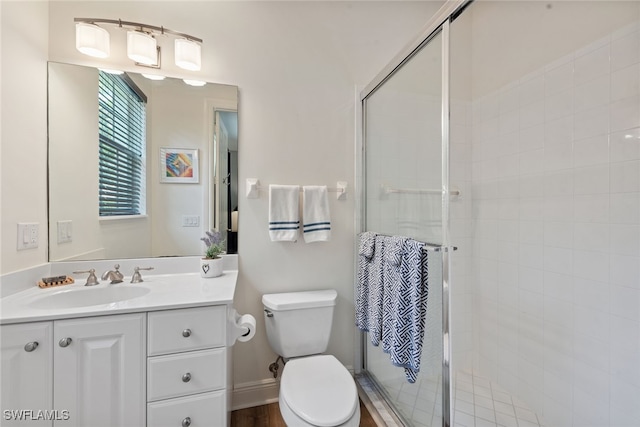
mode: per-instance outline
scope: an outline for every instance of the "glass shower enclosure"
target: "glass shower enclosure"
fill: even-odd
[[[362,99],[363,121],[362,182],[361,231],[373,231],[381,234],[405,236],[429,244],[428,259],[428,298],[422,364],[416,383],[407,383],[402,370],[389,363],[389,356],[365,337],[363,342],[367,373],[384,396],[397,409],[396,416],[411,425],[441,426],[449,422],[448,398],[442,399],[449,394],[448,293],[449,252],[448,223],[449,195],[448,180],[448,117],[447,94],[444,89],[447,75],[444,47],[447,41],[448,27],[438,27],[392,73],[365,92]]]
[[[416,38],[360,93],[362,125],[358,172],[360,178],[358,230],[406,236],[441,247],[440,252],[429,252],[429,289],[426,333],[418,382],[409,385],[383,352],[362,335],[363,377],[370,378],[394,414],[405,426],[632,427],[640,426],[640,170],[640,1],[532,1],[447,1]]]

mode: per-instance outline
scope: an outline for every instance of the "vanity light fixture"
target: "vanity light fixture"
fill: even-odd
[[[161,75],[149,74],[142,73],[141,75],[149,80],[160,81],[165,79],[165,76]]]
[[[96,57],[105,58],[109,56],[109,32],[96,24],[108,24],[117,26],[118,28],[127,29],[127,56],[139,65],[155,68],[160,68],[160,48],[156,36],[162,36],[169,35],[177,37],[174,44],[175,62],[178,67],[191,71],[199,71],[201,67],[201,49],[202,39],[187,34],[174,31],[167,28],[120,20],[88,18],[75,18],[76,28],[76,47],[82,53]]]
[[[191,86],[200,87],[206,85],[206,82],[204,81],[195,80],[187,79],[183,79],[184,83]]]
[[[184,69],[194,71],[199,71],[201,68],[201,45],[185,38],[180,38],[175,40],[175,61],[176,65]]]
[[[159,65],[159,53],[157,49],[157,40],[150,34],[135,30],[131,30],[127,32],[127,56],[135,62],[148,66]]]
[[[82,53],[93,57],[102,58],[108,57],[110,53],[110,36],[107,30],[92,23],[84,22],[78,22],[76,25],[76,48]]]
[[[115,69],[108,69],[100,68],[100,71],[104,72],[104,73],[116,75],[120,75],[124,74],[124,71]]]

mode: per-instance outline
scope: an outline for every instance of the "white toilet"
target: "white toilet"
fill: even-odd
[[[326,349],[329,341],[337,292],[333,290],[313,291],[271,294],[264,295],[262,299],[264,307],[267,335],[271,346],[276,353],[288,360],[282,373],[279,398],[280,411],[288,427],[359,427],[360,411],[358,395],[354,379],[346,368],[333,355],[321,355]]]

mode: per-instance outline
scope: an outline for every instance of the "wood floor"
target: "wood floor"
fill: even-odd
[[[231,427],[287,427],[280,414],[278,403],[271,404],[233,411],[231,417]],[[376,423],[364,405],[360,401],[361,418],[360,423],[360,427],[376,427]]]

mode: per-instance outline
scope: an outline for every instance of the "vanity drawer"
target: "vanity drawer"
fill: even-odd
[[[224,346],[226,337],[226,306],[213,306],[152,312],[148,313],[148,355],[150,356]]]
[[[216,349],[204,350],[185,353],[152,357],[148,359],[147,386],[147,402],[221,389],[226,387],[226,348],[218,348]]]
[[[155,427],[177,427],[190,425],[194,427],[201,426],[211,427],[218,426],[226,426],[226,406],[225,391],[217,391],[219,392],[206,393],[193,396],[171,399],[147,404],[147,425]]]

